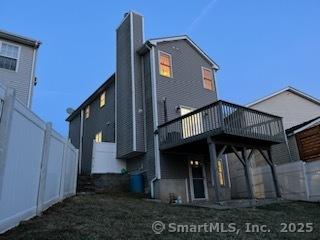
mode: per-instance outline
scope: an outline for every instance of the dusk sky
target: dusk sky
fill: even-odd
[[[53,123],[55,129],[67,137],[68,127],[65,120],[67,116],[66,107],[76,108],[84,100],[115,71],[115,30],[122,19],[125,12],[131,10],[141,13],[145,18],[145,39],[160,37],[188,34],[220,67],[217,77],[218,95],[220,99],[242,104],[248,103],[290,85],[320,99],[320,0],[270,0],[266,1],[246,0],[241,1],[223,0],[173,1],[166,0],[158,1],[139,1],[125,0],[119,1],[87,0],[23,1],[11,0],[1,2],[0,29],[37,39],[42,42],[38,56],[37,69],[38,84],[35,88],[33,103],[33,110],[42,118]]]

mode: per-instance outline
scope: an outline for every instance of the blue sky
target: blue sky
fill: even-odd
[[[231,0],[163,1],[133,1],[125,0],[119,1],[87,0],[23,1],[11,0],[1,2],[0,28],[9,31],[41,40],[43,44],[40,49],[37,68],[38,85],[35,89],[33,109],[43,119],[53,122],[55,129],[67,136],[66,107],[76,107],[115,71],[115,30],[126,11],[135,10],[145,16],[145,34],[148,38],[187,34],[221,66],[217,79],[219,98],[242,104],[249,102],[285,87],[291,85],[320,99],[320,1],[314,0],[305,1],[301,0],[273,0],[263,1],[249,0],[237,1]]]

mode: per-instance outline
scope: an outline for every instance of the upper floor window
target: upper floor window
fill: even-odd
[[[95,135],[95,142],[100,143],[102,142],[102,131],[101,131]]]
[[[213,90],[213,74],[211,69],[206,68],[202,67],[202,72],[203,84],[204,88],[209,90]]]
[[[88,119],[90,115],[90,105],[88,105],[85,109],[85,119]]]
[[[159,51],[159,72],[161,76],[168,77],[172,77],[172,62],[171,55],[161,51]]]
[[[106,100],[106,91],[104,91],[100,96],[100,107],[103,108],[101,107],[105,106]]]
[[[6,69],[8,70],[15,71],[17,70],[17,66],[19,55],[19,48],[18,46],[3,42],[0,42],[0,68]]]

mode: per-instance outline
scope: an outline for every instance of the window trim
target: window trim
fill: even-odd
[[[3,43],[8,44],[13,46],[18,47],[18,54],[17,58],[9,57],[5,56],[0,53],[0,57],[1,56],[9,58],[18,60],[17,61],[16,68],[14,71],[9,69],[1,68],[0,69],[5,71],[14,72],[18,72],[20,60],[21,50],[21,46],[18,45],[7,41],[0,40],[0,48],[1,50],[2,46]]]
[[[213,70],[209,68],[201,66],[203,67],[201,67],[202,73],[202,81],[204,89],[208,90],[209,91],[214,91],[215,87],[214,80]],[[204,70],[207,70],[211,72],[212,78],[211,83],[212,81],[212,89],[209,89],[205,87],[205,81],[204,74]]]
[[[158,60],[159,74],[160,76],[168,78],[173,78],[173,68],[172,59],[172,55],[166,52],[159,50],[158,51]],[[160,60],[161,54],[163,54],[169,56],[170,66],[171,72],[170,76],[166,76],[161,74],[160,68],[161,64]]]
[[[106,95],[107,91],[105,90],[100,94],[99,99],[99,104],[100,108],[103,108],[106,104]],[[102,106],[101,104],[101,99],[104,94],[104,102]]]

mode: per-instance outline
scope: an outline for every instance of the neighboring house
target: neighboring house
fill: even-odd
[[[289,155],[286,144],[280,144],[274,147],[274,158],[277,164],[285,163],[291,161],[296,161],[301,159],[296,155],[296,141],[292,134],[290,129],[294,129],[302,125],[307,124],[311,121],[311,122],[316,119],[320,116],[320,100],[317,99],[301,91],[289,86],[281,90],[247,105],[247,107],[253,108],[253,109],[269,113],[274,114],[283,118],[283,122],[284,128],[287,134],[288,144],[291,154]]]
[[[41,43],[38,41],[14,34],[3,31],[0,30],[0,83],[7,87],[14,89],[16,93],[17,98],[26,106],[30,108],[32,103],[33,88],[36,83],[35,73],[36,59],[37,55],[37,51]]]
[[[257,110],[277,115],[282,117],[284,127],[287,137],[287,143],[278,144],[273,146],[271,150],[274,161],[277,165],[281,165],[297,161],[312,161],[320,159],[320,136],[317,131],[320,129],[314,125],[318,124],[320,116],[320,100],[317,99],[292,87],[287,87],[277,92],[276,92],[247,105],[247,107]],[[245,180],[244,174],[237,160],[233,157],[229,157],[231,177],[232,191],[232,197],[237,198],[243,197],[246,194],[243,187]],[[251,161],[251,166],[255,168],[265,166],[265,162],[261,154],[258,153],[254,155]],[[259,185],[263,184],[261,181]]]
[[[80,151],[80,173],[85,174],[95,173],[97,156],[102,156],[101,146],[96,152],[96,145],[106,144],[111,154],[101,160],[106,162],[125,161],[125,165],[129,173],[143,173],[145,181],[145,191],[153,197],[166,201],[172,195],[181,197],[184,202],[199,200],[211,200],[218,201],[230,199],[230,174],[224,154],[235,152],[246,172],[249,167],[248,162],[254,150],[263,150],[272,168],[272,160],[268,151],[273,144],[279,144],[285,140],[281,118],[223,101],[218,101],[215,77],[219,66],[187,36],[179,36],[144,40],[143,17],[137,13],[128,12],[116,31],[116,74],[109,79],[91,96],[66,119],[70,122],[69,137],[71,141]],[[117,173],[121,171],[120,166],[125,166],[118,163]],[[101,108],[101,101],[107,104]],[[248,188],[251,195],[253,190]]]
[[[301,160],[306,162],[310,162],[320,160],[320,110],[319,113],[319,117],[310,120],[295,126],[286,130],[287,137],[288,137],[291,156],[292,160],[295,161]]]

